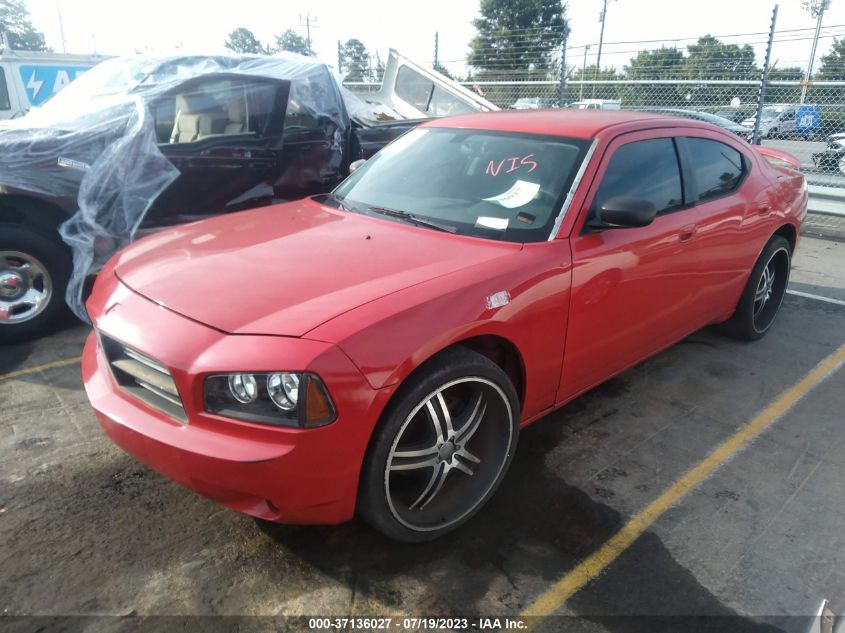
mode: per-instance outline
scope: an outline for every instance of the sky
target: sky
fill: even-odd
[[[384,59],[390,47],[419,62],[430,63],[434,57],[434,34],[439,31],[440,57],[448,68],[461,72],[474,29],[471,22],[478,12],[479,0],[428,0],[414,4],[389,0],[271,2],[266,0],[240,0],[220,4],[207,0],[135,0],[26,0],[35,26],[45,33],[48,45],[61,52],[63,48],[59,17],[61,13],[66,52],[117,55],[139,52],[168,53],[180,50],[188,52],[225,52],[223,44],[229,31],[240,26],[251,29],[264,43],[290,27],[305,36],[305,20],[310,14],[312,42],[319,58],[330,63],[336,63],[337,41],[356,37]],[[725,42],[754,44],[759,64],[764,58],[766,37],[774,4],[766,0],[609,0],[601,65],[622,68],[637,50],[675,44],[673,40],[704,35],[758,34],[727,38]],[[797,0],[780,1],[777,28],[781,33],[771,56],[778,67],[807,65],[815,21]],[[582,64],[586,44],[591,44],[586,63],[595,63],[600,26],[598,19],[603,0],[569,0],[566,12],[572,28],[568,64]],[[824,36],[820,40],[816,59],[829,50],[833,35],[845,36],[845,0],[833,0],[824,17]],[[663,40],[659,42],[632,44],[646,40]],[[677,42],[682,47],[690,39]]]

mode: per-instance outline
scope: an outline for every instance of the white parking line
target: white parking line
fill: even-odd
[[[787,289],[786,292],[788,294],[805,298],[816,300],[841,306],[845,306],[845,301],[799,291]]]

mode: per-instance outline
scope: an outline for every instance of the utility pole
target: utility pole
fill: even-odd
[[[762,110],[765,103],[766,90],[772,49],[778,11],[778,6],[776,3],[773,9],[764,65],[763,66],[760,87],[758,93],[757,105],[751,143],[759,146],[760,142],[760,125],[762,114]]]
[[[338,68],[338,72],[342,73],[343,49],[340,39],[337,42],[337,50]]]
[[[433,66],[435,69],[439,69],[439,32],[435,32],[434,45],[434,62]]]
[[[56,0],[56,7],[60,32],[63,53],[67,54],[66,41],[63,26],[63,20],[59,0]]]
[[[300,21],[304,21],[304,25],[306,28],[306,39],[308,50],[309,55],[313,56],[314,54],[312,44],[311,32],[311,28],[312,22],[318,22],[316,17],[312,19],[310,16],[310,10],[304,18],[300,13]]]
[[[804,104],[809,83],[811,82],[813,68],[821,26],[825,10],[829,8],[830,0],[803,0],[802,4],[806,10],[808,10],[812,16],[817,18],[817,22],[809,60],[805,79],[802,88],[800,103]]]
[[[605,27],[608,0],[603,0],[603,7],[599,18],[601,23],[600,36],[597,56],[596,69],[594,79],[597,80],[600,72],[600,65],[603,42],[603,38]],[[593,96],[595,92],[595,84],[592,85]]]
[[[567,27],[563,34],[563,38],[561,44],[561,54],[559,87],[558,104],[558,108],[563,108],[565,103],[566,91],[566,76],[567,72],[566,63],[566,53],[568,37],[568,29]]]
[[[586,44],[584,51],[582,70],[582,73],[580,79],[581,80],[579,94],[579,101],[583,99],[584,83],[586,71],[587,59],[587,55],[589,50],[591,46]]]

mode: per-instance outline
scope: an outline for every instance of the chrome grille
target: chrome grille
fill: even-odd
[[[168,369],[156,360],[103,334],[98,332],[100,344],[115,380],[121,388],[151,406],[182,422],[187,422],[187,417],[177,387]]]

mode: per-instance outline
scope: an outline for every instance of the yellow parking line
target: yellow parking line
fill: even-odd
[[[522,616],[541,616],[531,621],[529,627],[533,628],[541,622],[542,618],[552,614],[572,596],[602,572],[642,535],[665,512],[795,405],[802,397],[841,367],[845,360],[845,343],[819,363],[801,380],[783,393],[779,397],[684,475],[647,507],[631,519],[611,538],[541,595],[523,612]]]
[[[0,381],[16,378],[22,376],[31,374],[46,370],[72,365],[80,362],[82,358],[81,356],[74,356],[76,357],[67,358],[54,361],[40,365],[27,368],[0,375]]]

